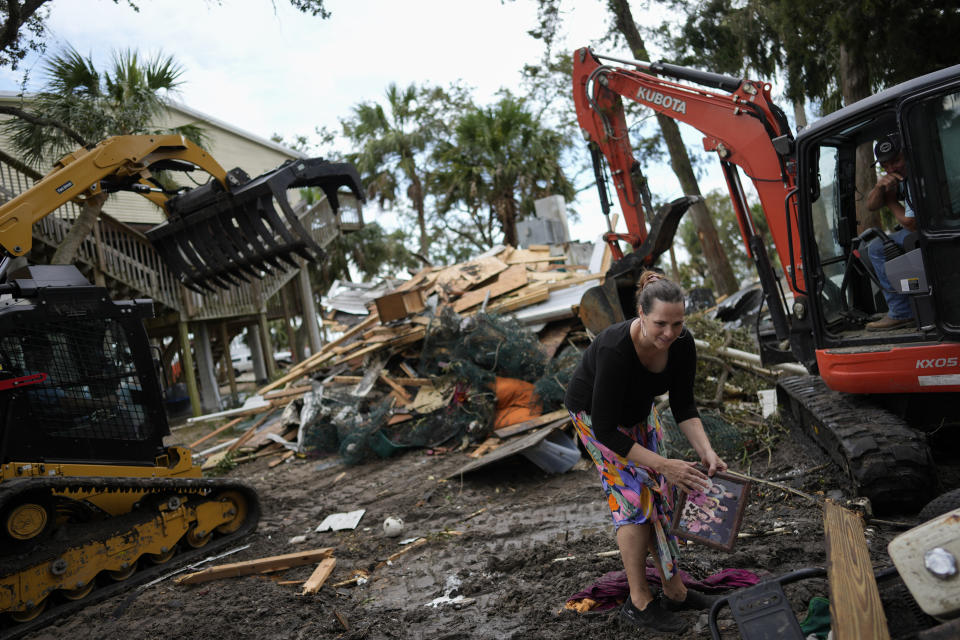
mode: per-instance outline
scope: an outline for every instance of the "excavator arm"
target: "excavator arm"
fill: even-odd
[[[596,164],[601,155],[609,165],[610,173],[629,233],[604,235],[616,259],[623,257],[618,241],[627,240],[634,248],[668,246],[673,238],[648,238],[649,199],[643,197],[645,183],[631,145],[623,104],[624,96],[673,119],[691,125],[704,134],[703,147],[718,154],[747,252],[756,261],[780,340],[786,338],[787,326],[782,304],[776,296],[775,279],[746,199],[738,168],[751,179],[766,212],[784,211],[784,204],[796,189],[792,154],[792,136],[783,113],[770,100],[770,85],[664,63],[651,63],[600,56],[585,46],[574,53],[574,101],[579,124],[590,146]],[[796,228],[796,210],[788,207],[788,216],[771,215],[767,220],[782,264],[791,271],[795,291],[803,287],[802,274],[792,266],[800,264],[799,238],[790,231]],[[675,231],[677,224],[658,224],[655,219],[650,234],[660,230]],[[657,257],[656,252],[633,258],[649,266]],[[607,196],[599,178],[602,169],[596,167],[602,203]],[[661,76],[669,76],[693,85],[667,79]]]
[[[300,222],[287,199],[286,189],[317,186],[324,190],[335,212],[338,207],[337,189],[345,185],[362,201],[359,175],[352,165],[315,159],[294,160],[253,179],[238,168],[228,172],[204,150],[181,135],[132,135],[111,137],[94,146],[79,149],[61,158],[50,172],[29,189],[0,206],[0,248],[12,257],[24,255],[32,248],[32,225],[69,201],[80,201],[98,194],[124,190],[140,194],[163,209],[168,220],[146,234],[169,268],[190,288],[212,290],[211,285],[225,288],[282,266],[282,262],[297,267],[290,254],[296,253],[306,259],[321,259],[324,253]],[[165,170],[190,171],[199,168],[213,179],[197,189],[170,192],[162,188],[152,173]],[[283,218],[275,211],[274,204],[280,207]]]

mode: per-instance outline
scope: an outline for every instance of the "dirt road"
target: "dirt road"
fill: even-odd
[[[619,625],[614,614],[581,615],[562,610],[567,597],[591,585],[605,573],[620,569],[619,557],[601,553],[616,549],[607,509],[602,500],[595,469],[583,463],[570,473],[549,476],[519,456],[450,481],[440,480],[470,460],[462,452],[433,455],[417,450],[361,466],[344,467],[331,458],[295,461],[269,470],[264,459],[241,465],[229,474],[253,483],[263,498],[264,515],[249,548],[230,557],[235,561],[328,546],[335,546],[336,570],[317,595],[299,596],[300,585],[280,583],[308,578],[312,565],[269,575],[225,579],[194,586],[180,586],[169,580],[148,588],[118,616],[122,597],[99,603],[30,637],[36,639],[150,639],[323,638],[497,639],[578,638],[601,634],[610,638],[638,638],[638,631]],[[683,549],[682,567],[699,579],[725,568],[748,569],[762,576],[825,563],[821,506],[794,494],[762,484],[754,485],[741,531],[758,535],[742,539],[731,554],[689,544]],[[801,470],[822,467],[825,456],[793,435],[783,435],[771,454],[759,452],[746,465],[730,460],[732,468],[759,478],[778,478],[809,495],[843,497],[840,479],[832,466],[807,474]],[[318,533],[312,531],[330,513],[366,509],[356,530]],[[826,582],[817,579],[788,588],[796,612],[804,612],[810,597],[827,594]],[[875,564],[884,564],[886,541],[899,530],[872,524],[867,533]],[[705,614],[688,613],[690,628],[684,637],[709,638]],[[399,516],[406,522],[402,536],[386,538],[381,523],[388,516]],[[400,541],[420,536],[428,541],[384,566],[377,566],[401,548]],[[354,569],[372,572],[365,584],[332,587],[350,577]],[[306,535],[305,542],[290,544],[291,537]]]

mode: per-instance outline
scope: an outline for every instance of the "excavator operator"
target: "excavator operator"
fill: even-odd
[[[869,210],[873,211],[887,206],[901,227],[888,235],[891,240],[902,247],[906,237],[916,229],[916,221],[906,184],[906,161],[901,147],[899,134],[894,132],[887,135],[877,141],[874,151],[877,162],[885,172],[867,196],[866,205]],[[894,291],[885,270],[885,260],[881,240],[875,240],[868,245],[868,255],[879,282],[883,285],[883,294],[887,303],[888,313],[880,319],[866,324],[866,329],[872,331],[881,331],[899,328],[911,324],[914,315],[909,299],[905,296]]]

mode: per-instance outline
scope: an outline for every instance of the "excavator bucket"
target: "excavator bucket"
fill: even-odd
[[[622,321],[635,315],[635,287],[638,278],[645,268],[655,264],[661,255],[670,249],[683,214],[694,204],[702,200],[701,196],[683,196],[661,207],[653,218],[650,230],[645,240],[634,251],[612,265],[606,274],[602,284],[587,290],[581,298],[578,315],[586,328],[595,334],[614,323]]]
[[[294,254],[308,260],[323,260],[324,252],[301,222],[287,198],[288,188],[321,187],[335,213],[339,209],[338,188],[347,186],[359,200],[363,200],[359,175],[351,164],[330,162],[317,158],[290,161],[278,168],[251,179],[239,168],[226,174],[227,189],[215,180],[172,198],[165,203],[168,220],[147,232],[147,237],[170,269],[190,289],[214,291],[214,287],[226,288],[289,266],[298,267]]]

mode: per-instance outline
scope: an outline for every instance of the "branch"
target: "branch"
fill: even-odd
[[[0,114],[4,114],[11,115],[22,120],[41,126],[50,126],[61,130],[69,137],[82,146],[88,146],[89,143],[78,133],[68,126],[59,121],[33,114],[16,107],[0,105]]]
[[[39,180],[43,178],[43,174],[16,158],[8,154],[1,149],[0,150],[0,162],[7,164],[20,172],[35,180]]]
[[[20,37],[20,29],[47,0],[28,0],[21,5],[17,0],[8,0],[6,4],[7,6],[7,19],[4,21],[2,30],[0,30],[0,52],[15,47],[17,41]]]

